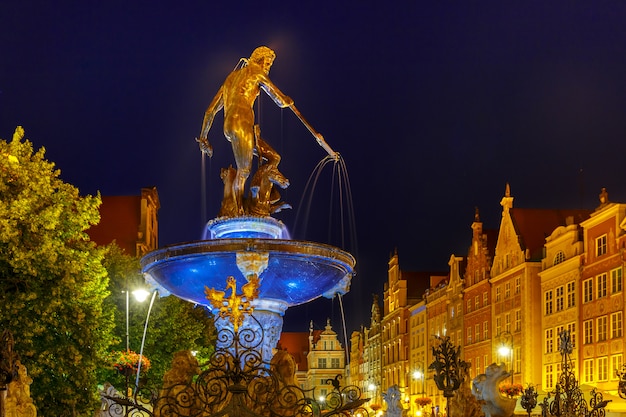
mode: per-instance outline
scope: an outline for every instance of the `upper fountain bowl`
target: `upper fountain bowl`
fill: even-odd
[[[261,256],[264,260],[264,265],[256,270],[260,279],[259,300],[274,301],[287,307],[299,305],[323,296],[331,298],[337,294],[347,294],[354,270],[355,260],[349,253],[328,245],[305,241],[289,240],[287,231],[280,221],[270,218],[247,218],[220,219],[210,222],[207,227],[210,239],[167,246],[146,255],[141,259],[142,269],[147,280],[152,282],[162,293],[168,292],[194,303],[208,306],[209,302],[205,297],[205,287],[224,290],[227,277],[232,276],[242,285],[246,283],[246,272],[241,260],[251,256]]]

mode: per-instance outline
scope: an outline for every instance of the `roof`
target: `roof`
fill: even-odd
[[[573,223],[568,221],[568,217],[571,217],[574,224],[578,224],[589,217],[593,210],[575,209],[568,210],[558,209],[543,209],[511,208],[509,211],[517,234],[520,238],[520,245],[523,251],[528,251],[532,260],[541,260],[543,256],[543,249],[546,237],[550,236],[557,227]]]
[[[279,340],[277,344],[277,349],[287,351],[294,359],[297,365],[298,371],[308,371],[307,356],[309,349],[309,332],[282,332]]]

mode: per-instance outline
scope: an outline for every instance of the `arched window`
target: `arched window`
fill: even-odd
[[[565,253],[564,255],[563,251],[560,251],[558,252],[557,252],[554,258],[553,266],[561,263],[565,260]]]

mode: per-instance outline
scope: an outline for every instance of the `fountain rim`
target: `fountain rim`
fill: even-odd
[[[143,273],[147,271],[150,267],[179,257],[196,256],[219,253],[254,252],[280,253],[301,256],[324,257],[344,264],[347,268],[349,273],[353,274],[356,263],[356,259],[348,252],[328,244],[306,241],[263,238],[222,238],[209,240],[200,240],[168,245],[150,252],[143,256],[140,261]]]

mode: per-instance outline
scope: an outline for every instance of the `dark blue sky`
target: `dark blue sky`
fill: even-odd
[[[161,245],[200,239],[203,218],[216,216],[220,197],[219,169],[231,163],[231,152],[217,124],[210,135],[216,154],[208,165],[207,214],[201,213],[200,156],[195,141],[207,104],[240,57],[247,57],[256,46],[269,45],[278,55],[270,76],[346,162],[351,183],[358,246],[349,244],[358,261],[358,274],[346,299],[350,331],[361,323],[368,325],[371,292],[382,292],[390,253],[397,247],[402,269],[446,269],[450,254],[466,255],[475,206],[479,206],[486,227],[498,228],[504,184],[510,181],[516,207],[596,207],[600,187],[607,187],[612,200],[626,202],[626,96],[626,4],[619,2],[558,1],[502,2],[374,2],[224,2],[202,1],[164,2],[43,2],[9,0],[0,4],[0,137],[9,140],[16,125],[24,125],[28,139],[47,150],[47,157],[61,169],[63,179],[79,187],[82,193],[135,194],[144,186],[157,186],[161,200],[160,221]],[[267,100],[262,102],[262,124],[268,140],[283,156],[282,170],[293,183],[283,196],[297,207],[307,178],[324,153],[288,110],[281,111]],[[307,331],[309,314],[321,328],[328,314],[338,324],[339,308],[329,301],[319,301],[286,316],[287,330]],[[306,239],[324,240],[326,225],[325,208],[312,213]],[[278,216],[292,226],[296,210]],[[318,186],[330,195],[330,180]]]

